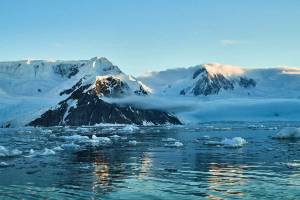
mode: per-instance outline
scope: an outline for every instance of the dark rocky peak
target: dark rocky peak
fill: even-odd
[[[72,126],[91,125],[102,123],[108,123],[131,124],[143,125],[145,123],[152,123],[156,125],[163,124],[182,124],[175,116],[161,110],[153,109],[143,109],[128,105],[124,106],[108,103],[100,99],[95,89],[87,89],[92,85],[85,85],[78,88],[67,98],[59,103],[56,107],[45,112],[38,118],[29,123],[30,126],[47,126],[68,125]]]
[[[256,87],[256,81],[254,79],[245,77],[240,77],[238,81],[239,86],[243,87],[244,88],[252,88]]]
[[[85,65],[82,63],[71,64],[69,63],[61,63],[59,64],[53,65],[52,68],[54,73],[60,75],[61,77],[65,77],[70,78],[78,73],[81,67]]]
[[[193,75],[193,79],[196,79],[199,75],[205,73],[203,74],[208,75],[208,70],[207,72],[206,68],[202,67],[198,69],[197,68]]]
[[[95,89],[96,93],[98,96],[115,97],[121,97],[129,93],[130,89],[127,83],[116,77],[110,76],[99,76],[96,78]]]

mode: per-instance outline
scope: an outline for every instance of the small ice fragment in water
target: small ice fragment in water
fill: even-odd
[[[39,154],[43,156],[50,155],[55,155],[55,152],[53,150],[46,148],[45,148],[43,153]]]
[[[128,141],[128,144],[134,146],[138,145],[137,144],[137,141],[135,140],[132,140]]]
[[[52,134],[52,130],[46,129],[47,130],[42,130],[41,133],[46,134]]]
[[[55,151],[63,151],[64,149],[62,147],[58,146],[52,149]]]
[[[166,147],[182,147],[183,145],[183,143],[176,141],[176,142],[169,144],[165,144]]]
[[[286,166],[290,168],[300,168],[300,163],[294,162],[289,162],[285,164],[287,165]]]
[[[0,157],[4,157],[9,155],[9,151],[3,146],[0,146]]]
[[[93,135],[91,140],[89,141],[94,145],[108,145],[112,143],[111,139],[107,137],[98,137],[95,135]]]
[[[6,162],[0,162],[0,167],[9,167],[10,165]]]
[[[287,128],[284,128],[278,132],[275,136],[272,137],[275,139],[300,139],[300,128],[289,127],[285,127]]]
[[[208,141],[204,143],[205,145],[222,146],[230,148],[237,148],[241,147],[247,143],[247,142],[244,138],[240,137],[235,137],[231,139],[226,138],[221,141]]]
[[[87,133],[91,130],[89,128],[79,127],[77,128],[76,129],[76,130],[81,132],[82,133]]]
[[[18,150],[19,149],[15,149],[11,151],[11,156],[17,156],[22,154],[22,151]]]
[[[17,149],[15,149],[11,150],[11,151],[4,147],[5,146],[0,146],[0,157],[9,157],[18,156],[22,154],[23,152]]]
[[[111,127],[109,128],[104,128],[103,131],[115,131],[115,128]]]
[[[89,137],[87,136],[76,135],[73,135],[69,136],[62,136],[63,139],[68,141],[79,142],[85,142],[89,140]]]
[[[241,147],[247,143],[245,139],[241,137],[235,137],[231,139],[226,138],[220,142],[222,143],[221,144],[225,146],[223,147],[229,147],[234,148]]]
[[[30,149],[29,154],[31,154],[31,155],[35,153],[36,152],[32,149]]]
[[[127,132],[133,132],[139,130],[139,127],[138,127],[134,125],[126,125],[126,126],[120,129],[120,131]]]
[[[176,139],[172,138],[163,138],[162,141],[165,142],[173,142],[178,141]]]
[[[120,139],[120,136],[118,135],[113,135],[111,136],[110,137],[110,138],[116,140]]]

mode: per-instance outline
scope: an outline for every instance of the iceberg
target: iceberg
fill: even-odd
[[[291,127],[287,127],[282,129],[274,136],[272,137],[275,139],[300,139],[300,128]]]
[[[220,144],[224,145],[224,147],[234,148],[238,148],[241,147],[247,143],[247,142],[244,138],[240,137],[235,137],[231,139],[226,138],[220,142],[222,143]]]

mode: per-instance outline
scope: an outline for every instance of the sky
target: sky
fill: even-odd
[[[156,0],[0,0],[0,61],[6,61],[30,59],[67,60],[89,59],[96,56],[106,57],[121,68],[124,72],[135,75],[140,75],[146,72],[178,67],[186,67],[204,63],[223,63],[248,67],[266,67],[283,66],[300,67],[300,24],[300,0]]]

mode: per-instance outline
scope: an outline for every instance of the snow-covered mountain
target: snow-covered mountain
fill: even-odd
[[[0,122],[2,126],[23,125],[29,123],[33,125],[53,126],[54,125],[92,125],[98,123],[133,123],[137,124],[150,123],[156,124],[171,123],[181,123],[175,117],[163,111],[157,110],[135,108],[131,105],[120,106],[104,102],[101,98],[107,97],[112,98],[117,98],[135,96],[145,96],[151,93],[150,89],[132,76],[127,75],[105,58],[99,58],[97,57],[90,60],[70,61],[32,61],[4,62],[0,63],[0,93],[1,97],[0,116]]]
[[[205,64],[192,67],[172,69],[158,72],[151,72],[145,76],[139,77],[140,80],[151,88],[154,93],[160,95],[173,95],[196,96],[202,97],[209,96],[213,98],[244,97],[281,97],[296,98],[300,97],[299,93],[300,85],[300,69],[296,68],[266,68],[252,69],[220,64]]]
[[[253,69],[221,64],[206,64],[151,73],[137,78],[123,73],[120,69],[105,58],[96,57],[89,60],[69,61],[44,61],[40,60],[30,61],[0,62],[0,126],[15,126],[27,124],[37,126],[72,125],[92,125],[101,123],[170,124],[176,124],[192,122],[228,120],[295,120],[300,118],[300,68],[267,68]]]

